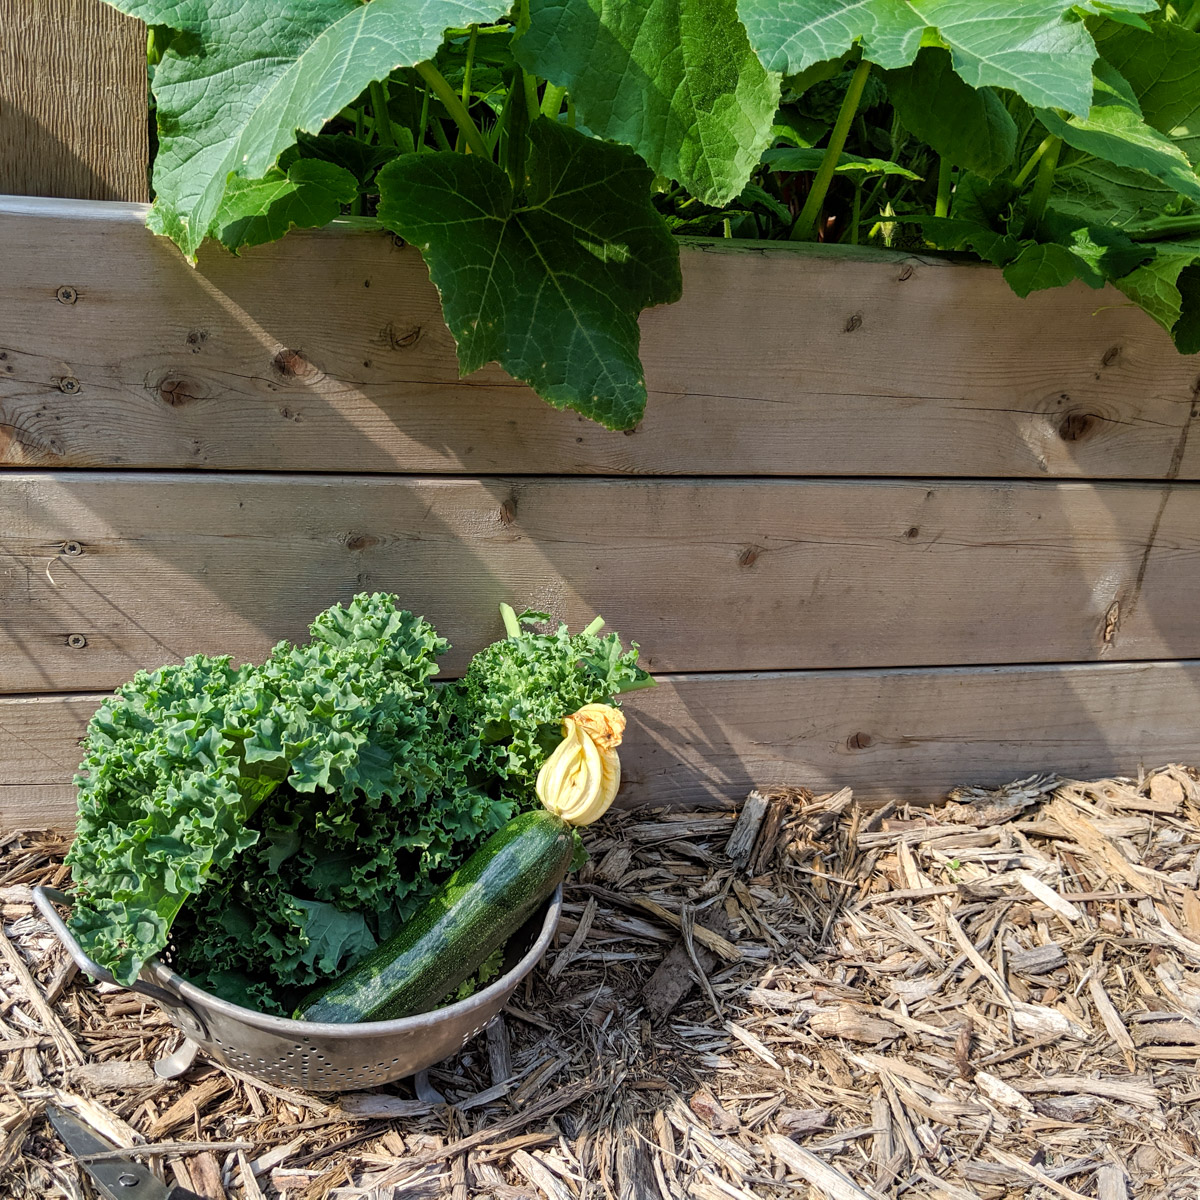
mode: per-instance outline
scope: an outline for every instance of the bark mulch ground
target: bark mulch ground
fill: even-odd
[[[0,1196],[87,1198],[90,1186],[47,1124],[43,1108],[53,1099],[176,1181],[213,1200],[397,1200],[419,1197],[574,1200],[728,1200],[1006,1197],[1196,1197],[1200,1178],[1200,773],[1172,765],[1138,780],[1026,779],[996,791],[960,790],[939,808],[860,809],[849,790],[818,797],[799,790],[751,795],[739,812],[616,812],[588,831],[592,860],[570,887],[556,946],[499,1020],[429,1078],[447,1103],[420,1101],[404,1083],[369,1093],[310,1096],[200,1061],[182,1081],[158,1080],[150,1063],[179,1044],[180,1034],[138,996],[81,980],[30,901],[29,886],[66,880],[61,834],[10,834],[0,842]]]

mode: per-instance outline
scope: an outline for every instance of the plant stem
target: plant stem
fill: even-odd
[[[945,217],[949,215],[952,188],[953,184],[953,164],[943,155],[939,161],[936,202],[935,200],[935,217]]]
[[[464,109],[468,109],[470,102],[470,89],[473,64],[478,38],[478,25],[471,25],[462,86],[461,101]],[[455,147],[461,151],[464,147],[465,135],[460,127]]]
[[[1127,227],[1122,231],[1134,241],[1147,241],[1160,239],[1190,236],[1200,234],[1200,214],[1177,216],[1166,216],[1154,219],[1137,226]]]
[[[851,245],[859,245],[863,192],[863,187],[861,183],[856,185],[853,200],[850,234]]]
[[[513,608],[503,601],[499,606],[507,637],[511,639],[515,639],[521,636],[520,624]]]
[[[576,129],[576,115],[574,102],[568,94],[567,101],[567,123],[571,129]]]
[[[485,158],[490,158],[486,142],[457,94],[444,77],[430,61],[416,65],[415,69],[432,91],[440,99],[450,115],[464,135],[471,151]]]
[[[420,153],[424,147],[426,130],[428,125],[431,94],[430,88],[426,84],[423,90],[423,95],[415,144],[416,152]]]
[[[857,66],[844,98],[828,143],[805,204],[790,235],[792,240],[810,241],[815,239],[817,223],[849,131],[857,110],[871,67],[868,61],[862,59]]]
[[[597,615],[585,628],[581,633],[585,636],[590,636],[598,633],[605,623],[602,616]]]
[[[388,109],[388,91],[386,81],[372,81],[369,85],[369,92],[374,118],[375,132],[380,143],[386,146],[396,146],[396,141]]]
[[[1030,198],[1026,217],[1019,236],[1025,238],[1034,236],[1043,216],[1053,183],[1056,168],[1062,146],[1061,138],[1053,137],[1052,143],[1043,154],[1039,164],[1037,177]]]
[[[1051,143],[1057,139],[1053,135],[1048,135],[1033,152],[1030,157],[1014,178],[1013,183],[1015,187],[1020,188],[1025,183],[1029,176],[1050,147]]]
[[[1179,23],[1185,28],[1192,31],[1200,30],[1200,0],[1194,0],[1193,4],[1186,16],[1181,18]]]
[[[558,118],[562,106],[562,102],[567,89],[547,82],[543,95],[540,110],[542,115],[553,120]]]

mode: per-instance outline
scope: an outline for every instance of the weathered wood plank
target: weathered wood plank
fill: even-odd
[[[1162,510],[1164,485],[933,481],[488,479],[36,472],[4,475],[0,495],[0,691],[14,693],[111,688],[135,672],[200,651],[260,659],[278,638],[300,639],[315,613],[362,590],[391,590],[433,622],[455,647],[444,668],[454,674],[473,649],[500,635],[499,602],[547,610],[578,628],[599,613],[627,637],[640,641],[653,671],[754,670],[1200,657],[1200,626],[1194,616],[1200,546],[1200,485],[1176,484]]]
[[[97,0],[0,0],[0,187],[0,193],[113,201],[147,200],[148,140],[145,26]]]
[[[1197,761],[1200,737],[1195,717],[1200,686],[1200,662],[936,670],[840,671],[665,677],[659,687],[627,698],[630,723],[623,758],[622,803],[739,804],[750,788],[787,784],[823,790],[850,785],[858,798],[936,800],[955,784],[998,784],[1042,770],[1089,779],[1170,761]],[[0,699],[0,827],[71,824],[74,805],[69,781],[80,758],[76,743],[99,695]]]
[[[250,249],[240,260],[213,249],[193,271],[169,244],[144,230],[139,208],[0,200],[0,331],[0,465],[506,473],[1167,477],[1198,478],[1200,438],[1180,455],[1200,364],[1177,354],[1164,332],[1115,291],[1094,292],[1081,285],[1018,299],[993,269],[827,247],[693,246],[684,249],[685,299],[643,316],[643,354],[651,396],[647,417],[633,436],[608,433],[570,413],[554,412],[494,366],[458,381],[453,346],[420,257],[378,233],[295,232],[279,245]],[[60,287],[72,288],[73,304],[55,298]]]

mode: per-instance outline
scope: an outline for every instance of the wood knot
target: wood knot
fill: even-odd
[[[1112,365],[1119,357],[1121,353],[1121,347],[1118,345],[1114,345],[1104,352],[1101,359],[1101,366],[1106,368]]]
[[[861,313],[855,313],[848,318],[844,324],[843,331],[847,333],[852,333],[859,329],[863,324],[863,318]]]
[[[272,360],[273,369],[282,377],[287,378],[303,378],[311,376],[317,373],[316,368],[300,351],[286,348],[279,351]]]
[[[862,731],[851,734],[846,743],[848,748],[852,750],[864,750],[869,748],[873,744],[873,740],[870,734]]]
[[[755,546],[746,546],[738,556],[738,563],[741,567],[748,568],[753,566],[757,561],[761,552],[759,547]]]
[[[347,535],[345,542],[346,548],[351,551],[360,551],[369,548],[378,544],[379,539],[371,535],[359,533],[352,533]]]
[[[920,532],[919,527],[914,525],[909,527],[905,532],[904,537],[908,540],[914,540],[919,536]]]
[[[908,280],[914,275],[915,271],[914,267],[910,264],[906,264],[901,269],[898,276],[898,282],[904,282]]]
[[[498,518],[501,524],[506,527],[510,526],[515,522],[517,507],[517,502],[515,496],[511,496],[501,504],[498,513]]]
[[[193,330],[188,333],[186,339],[186,343],[193,353],[199,353],[208,337],[208,332],[201,330]]]
[[[1064,415],[1058,427],[1058,434],[1062,440],[1072,442],[1084,440],[1095,432],[1101,418],[1095,414],[1084,411],[1072,411]]]
[[[159,383],[157,389],[159,397],[168,405],[176,408],[181,407],[203,398],[203,389],[192,381],[174,377],[168,377]]]
[[[394,323],[389,322],[381,332],[381,339],[391,350],[398,350],[410,348],[418,342],[422,334],[422,326],[414,325],[404,329],[397,329]]]

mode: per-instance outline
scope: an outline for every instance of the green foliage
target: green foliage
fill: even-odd
[[[1173,242],[1200,236],[1200,48],[1194,8],[1149,0],[859,0],[519,0],[513,9],[480,0],[109,0],[150,24],[153,101],[158,127],[151,226],[193,257],[207,236],[236,250],[347,214],[374,223],[416,244],[437,284],[463,374],[495,360],[547,400],[615,429],[635,426],[647,400],[637,338],[639,313],[681,294],[677,249],[669,234],[881,243],[927,250],[967,250],[999,264],[1020,292],[1077,278],[1111,280],[1189,343],[1193,255]],[[979,221],[972,196],[988,180],[1009,191],[1006,207]],[[1115,254],[1105,238],[1117,230],[1148,250]]]
[[[278,644],[263,665],[232,668],[228,659],[195,658],[136,677],[102,705],[88,727],[80,776],[78,833],[69,858],[77,890],[70,926],[89,956],[129,984],[146,959],[168,948],[174,967],[205,989],[249,1007],[287,1013],[299,992],[342,971],[396,931],[487,835],[536,802],[532,786],[565,714],[650,680],[613,634],[532,631],[481,650],[460,683],[434,687],[438,658],[449,646],[426,621],[396,607],[394,596],[363,594],[316,617],[305,645]]]
[[[561,717],[591,703],[611,703],[617,694],[644,687],[652,682],[647,672],[637,666],[637,644],[625,651],[615,633],[602,637],[590,629],[572,636],[562,624],[550,632],[538,632],[537,625],[551,620],[546,613],[528,612],[519,615],[519,633],[485,648],[473,658],[462,680],[448,686],[447,702],[454,705],[460,729],[480,745],[478,764],[496,793],[521,810],[537,803],[531,786],[547,756],[561,740]]]
[[[753,52],[732,0],[530,0],[531,27],[518,39],[517,58],[526,69],[571,92],[580,120],[593,134],[632,146],[657,174],[676,180],[706,204],[724,205],[738,195],[766,145],[780,97],[780,77],[764,69]]]
[[[676,248],[649,198],[650,172],[632,152],[540,117],[532,124],[522,190],[517,194],[504,170],[485,159],[448,152],[398,157],[379,174],[380,219],[419,248],[442,295],[444,315],[457,343],[460,368],[465,375],[493,359],[556,407],[570,407],[614,429],[632,428],[641,417],[645,402],[645,384],[637,351],[640,335],[634,315],[643,307],[677,299],[681,289]]]

